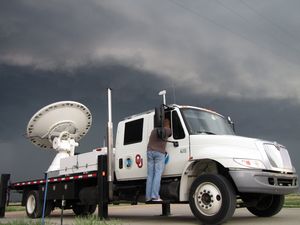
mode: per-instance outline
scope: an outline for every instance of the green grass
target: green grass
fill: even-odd
[[[287,208],[300,208],[300,194],[290,194],[292,195],[287,195],[285,198],[285,202],[284,207]]]
[[[76,216],[74,225],[120,225],[122,224],[121,221],[117,220],[101,220],[95,215],[90,215],[92,216],[84,217],[77,217]]]
[[[8,208],[7,206],[5,211],[8,212],[21,211],[25,211],[25,207],[18,204],[19,205],[15,204],[17,205],[9,205]]]
[[[98,216],[90,216],[88,217],[77,217],[75,218],[75,222],[71,225],[122,225],[122,223],[120,221],[116,220],[98,220],[100,219],[96,217]],[[7,222],[0,225],[40,225],[42,221],[38,220],[14,220],[16,221]],[[53,223],[49,222],[45,222],[45,225],[53,225]]]
[[[1,225],[39,225],[42,223],[39,221],[33,221],[29,220],[31,221],[20,220],[17,220],[8,222],[4,223],[1,223]],[[44,224],[47,225],[51,225],[53,224],[47,223]]]

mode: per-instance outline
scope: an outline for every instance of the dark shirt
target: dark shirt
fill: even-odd
[[[149,151],[157,151],[163,153],[165,153],[166,143],[167,142],[158,137],[157,132],[157,128],[154,128],[151,133],[148,144],[147,149]],[[166,135],[168,137],[169,137],[173,134],[172,133],[170,128],[162,128],[165,129]]]

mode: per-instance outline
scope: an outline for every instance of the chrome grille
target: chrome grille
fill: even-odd
[[[264,148],[270,163],[272,167],[276,168],[285,169],[291,169],[292,167],[291,161],[288,153],[287,149],[282,146],[266,143],[265,145],[264,143]]]

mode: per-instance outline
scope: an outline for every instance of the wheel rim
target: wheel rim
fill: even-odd
[[[36,203],[35,197],[32,195],[30,195],[27,200],[26,209],[27,207],[27,211],[30,215],[31,214],[34,212]]]
[[[194,194],[194,201],[197,208],[200,212],[206,216],[212,216],[218,213],[222,205],[222,196],[220,191],[218,187],[212,183],[208,182],[207,182],[200,184],[197,188]]]

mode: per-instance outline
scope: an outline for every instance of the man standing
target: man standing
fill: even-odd
[[[166,140],[158,135],[159,128],[154,128],[151,133],[148,144],[147,149],[147,172],[146,195],[146,201],[162,201],[159,195],[161,178],[164,169],[165,163],[165,156]],[[166,138],[170,137],[172,134],[170,127],[170,120],[165,118],[164,122],[164,126],[161,132],[164,133]]]

